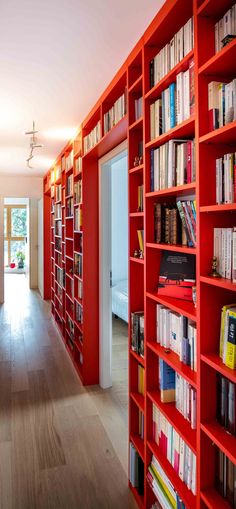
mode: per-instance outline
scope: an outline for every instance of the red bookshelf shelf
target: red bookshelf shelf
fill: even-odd
[[[83,324],[82,324],[76,320],[74,320],[75,325],[76,325],[81,332],[83,332]]]
[[[83,301],[77,297],[74,297],[74,299],[78,304],[83,305]]]
[[[196,321],[196,310],[192,302],[174,298],[172,297],[160,296],[159,297],[157,293],[146,292],[146,296],[151,299],[179,313],[194,321]]]
[[[180,124],[176,126],[167,132],[161,135],[157,138],[146,143],[145,147],[148,148],[154,148],[158,146],[162,145],[168,141],[172,138],[179,137],[189,137],[193,136],[194,132],[195,124],[195,119],[194,117],[190,117],[190,118],[186,120]]]
[[[137,129],[138,128],[142,127],[143,119],[143,117],[141,117],[138,119],[129,126],[129,130]]]
[[[139,91],[142,86],[142,80],[143,76],[141,74],[136,80],[130,87],[128,91],[130,92],[128,93],[133,92]]]
[[[131,262],[140,263],[138,264],[144,265],[144,259],[142,259],[134,257],[131,256],[130,259]]]
[[[143,366],[145,366],[145,362],[144,358],[139,355],[134,351],[131,348],[130,350],[130,354],[135,358],[137,362]]]
[[[209,423],[205,423],[201,424],[201,428],[208,436],[223,452],[223,453],[227,455],[232,462],[236,464],[236,438],[228,432],[216,422],[211,422]]]
[[[217,74],[222,77],[230,75],[234,76],[236,69],[236,39],[234,39],[221,50],[217,53],[211,58],[203,65],[199,69],[199,74],[215,75]]]
[[[215,144],[222,143],[220,144],[227,143],[233,143],[235,142],[236,132],[236,121],[234,121],[222,127],[208,133],[200,137],[199,142],[200,143],[210,143]]]
[[[174,403],[165,403],[161,402],[160,396],[158,391],[152,391],[147,393],[147,395],[154,404],[159,408],[161,412],[168,420],[187,444],[192,450],[196,455],[196,430],[192,430],[190,424],[176,408]]]
[[[131,433],[130,438],[131,441],[135,447],[138,452],[140,456],[143,460],[144,462],[144,442],[138,434],[135,434]]]
[[[209,488],[202,491],[201,492],[201,498],[203,502],[204,502],[208,509],[218,509],[216,508],[223,509],[232,509],[232,507],[227,501],[227,500],[220,496],[220,494],[213,488]]]
[[[236,209],[236,203],[233,203],[229,204],[218,204],[206,206],[201,206],[200,208],[200,212],[216,212],[218,213],[230,211],[235,211]]]
[[[184,378],[195,388],[197,388],[197,373],[193,371],[190,367],[186,365],[179,360],[179,356],[174,352],[170,350],[166,350],[165,348],[161,346],[155,341],[147,341],[147,347],[153,351],[157,355],[161,358],[168,364],[177,372]]]
[[[150,90],[146,93],[145,98],[146,99],[156,99],[161,93],[167,87],[176,80],[176,75],[181,72],[186,71],[188,67],[189,61],[194,55],[194,51],[192,49],[171,71]]]
[[[198,14],[205,17],[212,17],[218,21],[218,18],[222,17],[225,13],[232,5],[232,1],[230,0],[205,0],[198,9]]]
[[[144,212],[131,212],[129,215],[129,216],[134,218],[139,217],[144,217]]]
[[[157,444],[153,441],[148,441],[147,444],[151,452],[153,453],[160,463],[162,467],[168,476],[171,482],[175,487],[176,490],[186,506],[190,509],[197,509],[197,503],[196,498],[193,494],[179,477],[172,466],[167,459],[161,452]]]
[[[171,251],[176,251],[184,253],[195,254],[196,254],[196,248],[189,247],[187,246],[177,245],[173,245],[161,243],[146,243],[146,247],[152,249],[162,250]]]
[[[74,299],[70,296],[72,295],[69,295],[66,291],[66,297],[73,303],[74,303]]]
[[[143,172],[143,164],[140,165],[132,168],[129,170],[130,175],[131,174],[136,173]]]
[[[211,285],[226,289],[232,291],[236,291],[236,284],[232,283],[232,281],[224,278],[215,278],[207,276],[201,276],[200,279],[201,282]]]
[[[196,189],[196,184],[194,183],[188,183],[190,184],[185,184],[181,186],[176,186],[171,188],[167,188],[163,190],[150,192],[146,193],[146,197],[149,198],[160,197],[164,196],[179,195],[193,193],[195,193]]]
[[[130,482],[129,483],[129,487],[134,496],[135,499],[137,503],[139,508],[142,509],[144,506],[144,496],[140,495],[137,490],[137,489],[132,486]]]
[[[219,353],[211,353],[207,354],[202,354],[200,359],[213,368],[222,375],[229,379],[231,381],[236,384],[236,370],[233,370],[227,367],[222,361],[218,354]]]
[[[131,392],[130,395],[132,399],[136,404],[143,413],[144,411],[144,396],[141,394],[137,392]]]

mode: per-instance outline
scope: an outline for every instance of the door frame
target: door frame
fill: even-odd
[[[128,142],[127,139],[104,156],[98,161],[99,181],[99,383],[102,388],[108,388],[112,386],[112,317],[111,294],[111,203],[111,162],[123,152],[128,152]]]

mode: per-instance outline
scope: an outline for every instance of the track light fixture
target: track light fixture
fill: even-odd
[[[30,165],[30,161],[33,159],[34,155],[34,149],[43,147],[43,145],[38,143],[38,139],[37,139],[36,135],[39,131],[35,129],[35,123],[33,120],[33,126],[32,130],[28,131],[25,132],[25,135],[30,136],[30,153],[28,158],[26,160],[28,169],[29,168],[34,168]]]

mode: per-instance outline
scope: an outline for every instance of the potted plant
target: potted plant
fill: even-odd
[[[20,269],[24,268],[24,265],[25,255],[22,251],[18,251],[16,254],[17,259],[18,263],[18,269]]]

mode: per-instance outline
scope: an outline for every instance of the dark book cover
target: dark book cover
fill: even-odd
[[[195,256],[188,254],[182,254],[175,252],[170,253],[166,251],[163,251],[161,260],[158,287],[158,294],[177,298],[185,300],[192,300],[192,288],[195,284],[195,276],[196,272],[195,263]]]
[[[138,491],[140,495],[143,495],[144,493],[144,464],[140,456],[138,456]]]
[[[236,432],[235,412],[236,408],[236,397],[235,384],[229,381],[228,384],[228,431],[235,436]]]
[[[227,483],[226,490],[227,498],[233,508],[234,500],[234,465],[227,457]]]

